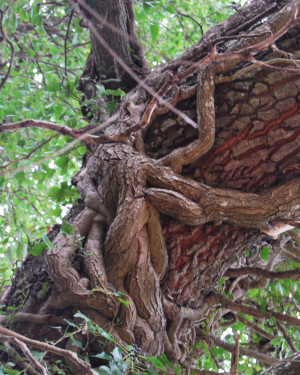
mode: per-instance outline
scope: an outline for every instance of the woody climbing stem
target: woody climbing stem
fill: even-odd
[[[180,222],[192,226],[213,222],[224,222],[248,228],[259,229],[274,221],[299,220],[299,205],[300,197],[299,180],[287,182],[281,186],[259,193],[245,193],[235,190],[217,189],[181,176],[175,173],[181,171],[183,166],[193,163],[207,153],[214,146],[215,134],[215,118],[214,95],[216,74],[225,74],[235,68],[242,59],[241,53],[233,53],[217,61],[215,52],[210,55],[211,62],[200,65],[197,81],[197,105],[198,139],[185,146],[173,151],[162,159],[156,161],[138,153],[129,145],[115,144],[99,145],[97,150],[74,180],[91,217],[91,230],[86,232],[80,229],[80,222],[73,221],[78,233],[87,237],[86,250],[90,249],[91,238],[95,237],[92,250],[99,261],[98,266],[85,261],[87,279],[81,279],[68,261],[75,252],[74,243],[60,239],[59,243],[65,245],[49,251],[47,255],[49,272],[60,290],[58,292],[63,298],[57,299],[56,305],[64,300],[64,306],[75,301],[78,305],[94,308],[99,321],[109,323],[105,319],[118,316],[120,323],[115,325],[112,332],[126,343],[140,342],[143,336],[142,344],[145,351],[156,353],[162,352],[162,344],[170,355],[174,352],[178,360],[182,355],[175,335],[182,319],[175,316],[172,324],[172,311],[176,307],[170,307],[167,302],[162,302],[160,282],[168,263],[168,257],[162,233],[158,212],[171,217]],[[124,293],[130,303],[129,308],[119,304],[114,298],[110,298],[110,313],[103,310],[104,286],[109,290],[118,290]],[[141,113],[146,108],[133,100],[140,100],[142,94],[138,91],[127,99],[131,111],[130,130],[134,127],[132,120],[138,122]],[[144,117],[149,121],[157,102],[154,98],[150,103]],[[170,88],[170,81],[164,85],[165,89],[158,88],[158,92],[166,93]],[[267,46],[272,37],[262,34],[265,40],[263,47]],[[165,334],[167,316],[170,329]],[[68,270],[67,283],[63,281],[66,270]],[[247,45],[246,49],[253,51],[252,47]],[[179,90],[175,90],[173,95],[178,95]],[[191,88],[190,93],[196,92]]]

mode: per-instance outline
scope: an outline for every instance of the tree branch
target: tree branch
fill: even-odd
[[[233,311],[234,311],[254,316],[260,319],[271,319],[269,318],[275,317],[277,320],[285,322],[292,325],[299,326],[300,326],[300,319],[294,317],[289,315],[277,313],[275,312],[265,312],[264,314],[258,309],[236,303],[231,301],[226,297],[222,295],[218,294],[216,294],[219,303],[220,303],[225,307]]]
[[[239,321],[246,325],[246,326],[251,328],[259,334],[259,335],[264,337],[270,340],[270,341],[276,337],[276,336],[271,334],[264,330],[254,323],[251,322],[247,319],[242,316],[243,315],[238,314],[237,317]]]
[[[78,367],[82,370],[86,372],[87,375],[94,375],[94,373],[91,369],[91,365],[88,363],[78,358],[77,354],[69,350],[62,349],[46,343],[35,340],[30,339],[24,336],[5,328],[0,326],[0,334],[7,336],[16,338],[26,344],[40,349],[44,351],[48,351],[50,352],[66,358],[70,360],[74,365]]]
[[[227,343],[215,336],[211,334],[206,334],[206,333],[203,329],[197,328],[196,327],[197,337],[199,338],[206,341],[207,340],[211,341],[215,345],[233,354],[235,350],[235,346]],[[268,356],[264,354],[251,349],[241,347],[240,350],[240,355],[243,355],[255,358],[258,360],[268,364],[274,364],[278,362],[278,359]]]
[[[285,271],[281,271],[275,272],[264,269],[257,267],[242,267],[244,268],[235,269],[231,268],[226,271],[224,275],[224,276],[229,277],[237,277],[243,275],[254,275],[261,276],[265,278],[274,279],[289,279],[298,280],[300,277],[300,268],[295,269],[293,270]]]
[[[115,142],[126,143],[128,142],[127,138],[119,135],[112,136],[108,136],[100,135],[98,136],[87,133],[83,133],[81,129],[73,129],[69,127],[45,121],[30,119],[26,119],[18,122],[5,124],[0,125],[0,134],[9,131],[13,131],[24,128],[31,128],[29,127],[44,129],[48,129],[70,137],[75,139],[79,141],[96,144],[100,143]]]
[[[239,335],[237,331],[234,331],[235,338],[236,342],[236,344],[232,353],[231,362],[231,368],[230,375],[237,375],[238,362],[240,349]]]
[[[27,346],[21,341],[15,337],[11,337],[3,335],[2,338],[4,340],[10,341],[16,345],[20,348],[24,355],[29,361],[33,363],[36,368],[39,372],[39,373],[43,375],[47,375],[46,369],[38,362],[30,352]],[[1,335],[0,338],[1,340]]]

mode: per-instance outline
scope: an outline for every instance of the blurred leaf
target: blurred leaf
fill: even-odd
[[[29,252],[29,254],[33,255],[34,256],[38,256],[44,252],[46,249],[47,251],[47,247],[45,243],[39,243],[35,245],[34,246]]]
[[[70,236],[74,235],[75,230],[75,226],[74,226],[69,223],[64,219],[62,219],[61,232],[68,236]]]
[[[47,246],[49,249],[54,249],[54,245],[53,244],[45,233],[44,235],[43,233],[42,238],[44,242]]]
[[[269,254],[271,250],[268,247],[264,246],[263,249],[260,250],[260,255],[262,259],[268,261],[269,259]]]
[[[153,43],[154,42],[156,42],[159,32],[159,25],[155,24],[152,24],[150,27],[151,35]]]

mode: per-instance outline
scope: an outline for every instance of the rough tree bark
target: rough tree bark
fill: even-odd
[[[190,362],[185,348],[193,344],[201,334],[197,327],[214,306],[222,302],[216,292],[217,283],[231,266],[250,264],[244,252],[254,247],[258,249],[266,243],[276,248],[276,236],[288,226],[296,226],[300,221],[300,190],[299,186],[300,156],[300,116],[299,112],[300,86],[299,65],[295,62],[300,53],[299,1],[295,0],[281,9],[270,0],[256,0],[246,9],[242,9],[225,22],[215,27],[179,59],[152,72],[144,81],[147,87],[139,85],[124,98],[112,120],[108,120],[91,140],[96,143],[106,137],[107,142],[94,145],[83,167],[72,179],[83,199],[70,211],[69,222],[76,227],[76,237],[65,237],[56,226],[49,235],[55,247],[39,257],[28,257],[2,301],[8,306],[23,304],[22,312],[44,315],[49,313],[49,322],[39,322],[39,331],[36,322],[15,322],[13,329],[36,339],[57,337],[57,331],[49,326],[59,317],[70,319],[78,307],[87,316],[112,334],[123,344],[135,343],[151,356],[165,352],[172,361]],[[92,34],[93,58],[103,57],[103,48],[96,35]],[[114,293],[121,290],[130,303],[128,307],[120,302]],[[28,289],[27,297],[23,301],[18,289]],[[90,346],[90,352],[100,352],[94,341]],[[41,289],[45,279],[50,281],[47,291]],[[270,48],[275,42],[277,47],[293,56]],[[82,247],[91,256],[82,256]],[[240,284],[239,291],[250,286]],[[152,90],[159,95],[155,99],[151,94]],[[118,66],[114,60],[109,66]],[[80,340],[87,342],[83,334]]]

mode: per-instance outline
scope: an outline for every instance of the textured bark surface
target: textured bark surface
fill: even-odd
[[[141,126],[143,130],[138,142],[118,143],[100,144],[88,156],[84,166],[72,179],[83,199],[70,213],[69,220],[76,228],[77,237],[66,237],[56,230],[50,235],[55,247],[39,258],[28,258],[2,302],[11,305],[20,304],[22,297],[15,293],[25,282],[34,286],[23,302],[23,311],[71,318],[74,309],[78,308],[103,328],[109,330],[121,343],[135,343],[151,356],[166,352],[170,359],[185,361],[186,355],[184,348],[196,342],[196,333],[194,321],[201,322],[216,302],[209,294],[215,291],[219,280],[230,267],[237,264],[255,264],[256,260],[245,256],[245,250],[258,249],[267,242],[271,246],[277,242],[269,237],[281,226],[300,221],[300,145],[300,79],[298,73],[263,68],[246,63],[248,55],[213,60],[192,69],[195,64],[206,58],[214,42],[225,36],[234,34],[253,25],[249,21],[274,2],[258,1],[246,11],[243,10],[205,35],[202,41],[169,66],[159,67],[144,82],[198,124],[199,129],[194,129],[164,103],[158,104],[140,85],[128,94],[121,104],[113,122],[102,129],[104,135],[126,134],[131,127]],[[271,30],[274,35],[295,16],[291,5],[251,31],[254,37],[238,38],[235,42],[220,40],[219,54],[236,52],[269,39]],[[295,60],[300,53],[300,27],[296,24],[277,42],[280,48],[293,54]],[[281,68],[294,67],[291,61],[269,50],[261,53],[255,58]],[[57,334],[53,328],[43,324],[41,335],[51,338]],[[115,291],[121,291],[130,303],[128,308],[115,297]],[[35,337],[35,325],[17,327]],[[43,280],[51,280],[46,292],[40,293]],[[147,115],[153,102],[152,116]]]

